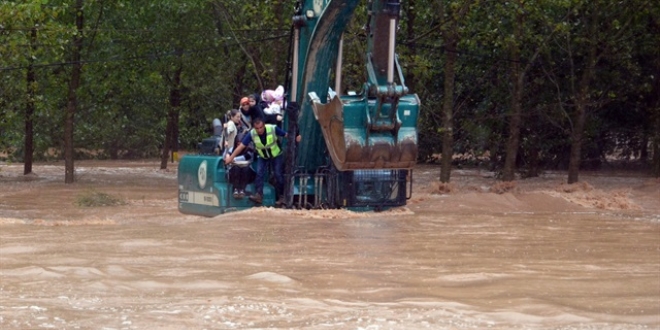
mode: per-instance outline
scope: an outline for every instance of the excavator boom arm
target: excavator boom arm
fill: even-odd
[[[301,92],[294,101],[300,103],[301,109],[297,122],[300,132],[305,138],[297,148],[297,165],[310,170],[322,166],[328,157],[338,170],[375,169],[408,169],[414,166],[417,156],[417,115],[419,107],[419,100],[416,95],[409,95],[395,52],[395,33],[398,22],[400,4],[399,0],[373,0],[368,3],[367,45],[365,57],[366,81],[360,94],[328,98],[331,72],[335,66],[335,76],[340,76],[341,64],[337,65],[343,32],[348,25],[359,2],[355,0],[329,0],[319,7],[320,1],[304,1],[302,12],[303,17],[294,20],[305,24],[298,24],[296,33],[300,36],[300,62],[293,65],[301,68],[298,81],[301,88],[293,87]]]

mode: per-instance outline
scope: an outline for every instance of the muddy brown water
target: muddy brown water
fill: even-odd
[[[327,210],[304,211],[261,208],[209,218],[179,214],[176,205],[176,163],[167,171],[159,171],[157,161],[130,162],[92,161],[76,163],[77,184],[63,185],[63,163],[36,164],[36,176],[22,177],[22,165],[0,163],[0,329],[660,329],[660,180],[627,173],[583,173],[580,185],[565,186],[563,173],[544,173],[540,178],[518,181],[514,189],[504,193],[489,192],[498,185],[491,173],[475,170],[454,170],[448,194],[438,193],[439,168],[426,165],[415,168],[413,194],[407,206],[380,213]],[[118,197],[127,204],[108,207],[79,207],[76,198],[97,191]]]

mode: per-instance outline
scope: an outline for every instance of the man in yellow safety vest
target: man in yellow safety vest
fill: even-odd
[[[286,132],[275,125],[265,124],[263,118],[257,117],[252,121],[252,129],[245,136],[241,142],[230,155],[226,155],[224,160],[225,164],[231,163],[237,155],[253,141],[257,154],[257,173],[255,181],[255,193],[248,198],[258,204],[261,204],[263,200],[263,187],[265,174],[271,163],[273,166],[274,176],[276,180],[276,192],[279,197],[276,203],[278,206],[284,204],[284,158],[282,150],[278,142],[278,136],[285,137],[289,136]],[[300,137],[298,134],[295,141],[300,142]]]

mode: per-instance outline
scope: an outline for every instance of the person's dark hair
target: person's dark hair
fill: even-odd
[[[265,124],[265,123],[264,119],[260,117],[257,117],[252,120],[252,125],[254,128],[255,124],[260,123]]]
[[[230,118],[236,116],[239,112],[239,110],[237,109],[231,109],[229,112],[229,114]]]

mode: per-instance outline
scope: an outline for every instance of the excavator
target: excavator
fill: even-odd
[[[300,209],[348,209],[358,211],[380,211],[405,205],[412,193],[412,172],[418,156],[417,124],[420,101],[417,95],[409,93],[395,50],[395,39],[401,7],[400,0],[369,0],[367,4],[365,81],[360,91],[341,93],[343,35],[360,1],[356,0],[305,0],[295,2],[292,24],[292,40],[286,98],[285,127],[290,136],[302,135],[301,141],[285,140],[285,203],[282,207]],[[257,204],[246,198],[234,198],[223,158],[217,154],[218,136],[202,140],[197,153],[183,156],[178,165],[178,208],[181,213],[206,216],[212,216],[259,206],[275,206],[277,197],[273,185],[265,183],[262,204]],[[248,184],[246,191],[254,191],[254,184]]]

